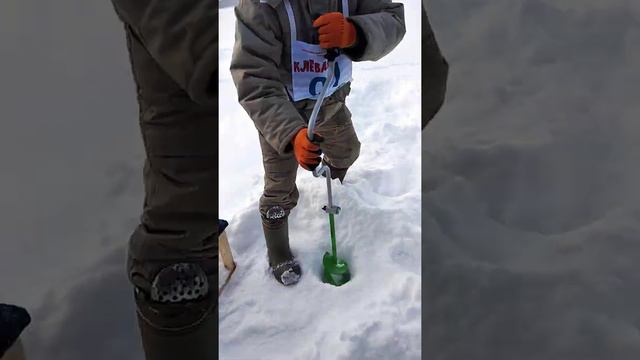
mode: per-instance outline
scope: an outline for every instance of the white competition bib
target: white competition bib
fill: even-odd
[[[291,37],[291,60],[292,84],[286,88],[294,101],[306,99],[317,99],[318,96],[327,78],[328,66],[328,60],[325,58],[326,50],[315,44],[311,44],[297,40],[296,22],[290,0],[284,0],[290,25]],[[335,75],[333,83],[327,90],[326,96],[331,95],[344,84],[352,80],[352,62],[346,55],[342,54],[336,58],[335,67]],[[343,13],[345,17],[349,16],[348,0],[342,0],[342,5]]]

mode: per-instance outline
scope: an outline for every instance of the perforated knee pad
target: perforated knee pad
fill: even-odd
[[[156,276],[152,284],[151,291],[151,299],[156,302],[163,303],[178,303],[186,301],[191,301],[203,298],[208,294],[209,288],[207,277],[202,268],[194,264],[184,263],[178,263],[162,269]]]
[[[282,206],[276,205],[268,208],[262,217],[263,224],[269,228],[277,228],[281,226],[286,221],[288,216],[288,212]]]
[[[215,307],[215,299],[211,291],[208,277],[202,268],[196,264],[190,263],[177,263],[161,269],[155,277],[148,293],[136,287],[136,301],[139,316],[150,326],[156,329],[171,331],[184,330],[198,325]]]

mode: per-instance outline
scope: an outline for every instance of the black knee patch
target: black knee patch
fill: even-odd
[[[269,207],[266,212],[262,216],[264,224],[270,227],[278,226],[283,224],[287,217],[288,213],[282,206],[277,205]]]
[[[269,220],[278,220],[286,217],[286,212],[283,207],[279,206],[271,206],[267,211],[265,215],[265,217]]]
[[[209,277],[199,265],[191,263],[177,263],[161,269],[155,277],[148,291],[136,287],[135,298],[139,316],[149,329],[172,332],[181,331],[187,331],[198,326],[215,308],[216,300],[211,290]]]
[[[209,291],[209,284],[205,273],[202,268],[197,265],[188,263],[178,263],[162,269],[156,276],[152,283],[151,292],[151,300],[162,303],[177,303],[201,299],[207,295]]]

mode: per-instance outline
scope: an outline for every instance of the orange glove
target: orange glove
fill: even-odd
[[[320,163],[321,159],[320,155],[322,154],[320,147],[315,143],[310,140],[307,136],[307,127],[300,129],[294,137],[292,141],[295,157],[299,164],[305,169],[311,171]],[[316,135],[314,137],[318,143],[322,138]]]
[[[341,12],[331,12],[320,16],[314,21],[313,26],[318,28],[320,45],[321,47],[326,49],[333,48],[348,48],[353,46],[356,42],[356,36],[357,32],[354,24],[347,20]]]

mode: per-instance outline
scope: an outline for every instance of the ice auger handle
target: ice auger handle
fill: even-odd
[[[311,116],[310,116],[308,125],[307,136],[309,140],[313,141],[314,136],[313,133],[314,132],[317,118],[319,112],[328,89],[334,78],[335,72],[335,57],[329,60],[327,77],[324,83],[320,93],[314,105]],[[329,51],[326,53],[329,54]]]

